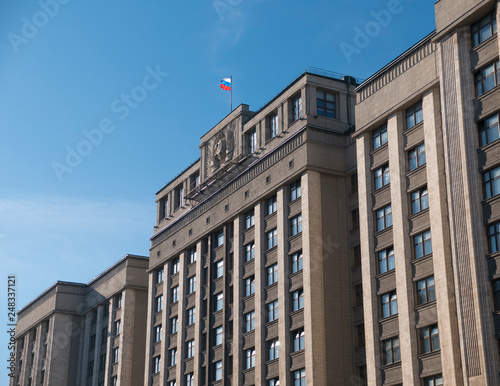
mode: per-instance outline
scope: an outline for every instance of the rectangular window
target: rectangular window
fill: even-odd
[[[488,237],[489,243],[490,253],[495,253],[499,251],[500,249],[500,222],[498,222],[489,226],[488,227]]]
[[[173,276],[179,272],[180,264],[180,260],[181,259],[177,258],[173,260],[172,271]]]
[[[179,298],[179,288],[178,286],[174,286],[176,287],[172,288],[172,303],[174,303],[178,302]]]
[[[392,226],[392,212],[391,205],[389,205],[381,209],[377,210],[376,214],[377,220],[377,231],[380,231]]]
[[[223,294],[222,292],[214,295],[215,299],[215,310],[213,311],[219,311],[223,309]]]
[[[389,165],[387,164],[377,169],[374,172],[375,190],[377,190],[389,184],[390,180]]]
[[[359,228],[359,212],[358,208],[356,208],[350,211],[351,221],[351,230],[355,230]]]
[[[223,328],[222,326],[215,328],[215,346],[221,345],[223,342]]]
[[[249,296],[255,293],[255,278],[256,277],[252,276],[246,279],[245,280],[245,296]]]
[[[92,377],[93,375],[94,365],[94,361],[90,361],[89,363],[88,361],[87,370],[87,377]]]
[[[443,384],[443,379],[441,374],[437,375],[436,375],[429,377],[424,378],[424,386],[442,386]]]
[[[254,226],[255,224],[255,219],[254,210],[250,210],[252,211],[247,212],[245,216],[245,229],[248,229]]]
[[[493,294],[495,310],[497,311],[500,310],[500,279],[499,279],[492,281]]]
[[[419,101],[419,102],[412,106],[406,110],[406,119],[407,129],[409,129],[413,127],[423,121],[422,101]]]
[[[94,349],[96,345],[96,334],[92,334],[90,337],[90,345],[89,349]]]
[[[497,61],[490,64],[478,71],[475,75],[476,95],[479,96],[489,91],[498,85],[498,73],[500,69],[500,63],[497,59]]]
[[[268,313],[268,322],[271,322],[277,320],[279,316],[278,309],[278,300],[275,300],[267,305]]]
[[[187,342],[187,349],[186,356],[187,354],[187,359],[192,358],[194,357],[195,353],[195,341],[193,340],[191,340]]]
[[[156,271],[156,283],[159,284],[163,282],[164,280],[164,270],[165,269],[161,268]]]
[[[480,20],[471,26],[471,32],[473,39],[473,47],[477,46],[483,42],[487,40],[495,34],[497,33],[496,15],[495,12],[491,12]]]
[[[384,125],[379,128],[378,129],[373,131],[372,136],[373,144],[373,148],[374,150],[384,145],[388,142],[387,127],[386,123]]]
[[[382,251],[378,252],[379,266],[380,274],[385,273],[394,269],[395,268],[395,264],[394,251],[393,246]]]
[[[321,116],[325,116],[331,118],[336,118],[336,103],[335,96],[333,93],[317,90],[317,96],[316,100],[317,106],[317,115]]]
[[[267,281],[267,285],[271,285],[278,282],[278,265],[277,263],[270,266],[267,269],[267,275],[268,279]]]
[[[267,343],[268,347],[268,360],[272,360],[280,358],[279,357],[279,346],[280,344],[278,339],[273,339]]]
[[[250,313],[245,314],[245,332],[249,332],[254,330],[255,328],[255,311],[248,312]]]
[[[279,378],[272,378],[274,379],[270,379],[267,383],[267,386],[278,386],[280,385]]]
[[[106,362],[106,354],[104,354],[100,356],[99,363],[99,371],[103,371],[105,370]]]
[[[117,376],[115,376],[111,378],[111,386],[117,386]]]
[[[420,330],[422,354],[436,351],[440,349],[439,340],[439,333],[437,325],[430,325],[432,326],[425,327]]]
[[[270,197],[267,202],[267,215],[270,215],[276,212],[277,210],[277,198],[275,194],[274,196]]]
[[[302,117],[302,102],[301,95],[297,95],[293,100],[292,103],[293,115],[293,119],[294,121],[297,120]]]
[[[386,318],[390,316],[395,315],[398,313],[397,302],[397,296],[395,291],[393,291],[393,292],[385,294],[381,296],[382,310],[382,318]]]
[[[305,369],[301,369],[293,372],[293,386],[306,386],[306,371]]]
[[[500,166],[483,173],[483,178],[486,200],[497,195],[500,194]]]
[[[162,338],[162,326],[160,325],[156,326],[155,325],[154,342],[156,343],[160,342]]]
[[[115,335],[119,335],[121,332],[121,320],[117,320],[116,322],[115,320],[114,327]]]
[[[170,213],[169,208],[169,202],[168,198],[165,198],[160,201],[160,217],[163,218],[168,218],[168,217]]]
[[[418,304],[424,304],[436,300],[435,291],[435,286],[434,277],[432,276],[417,282]]]
[[[155,302],[155,311],[158,312],[162,311],[163,309],[163,295],[160,295],[156,297]]]
[[[214,379],[215,381],[219,381],[222,380],[223,372],[223,362],[221,361],[219,361],[214,364]]]
[[[115,301],[116,301],[115,306],[116,310],[117,309],[122,307],[122,295],[120,292],[120,294],[116,296]]]
[[[400,352],[399,337],[396,337],[382,341],[383,356],[384,364],[385,365],[399,362],[401,361]]]
[[[430,230],[429,230],[417,235],[414,237],[415,255],[416,259],[420,258],[429,254],[432,253],[431,233]]]
[[[301,197],[301,181],[299,180],[290,185],[290,200],[293,201]]]
[[[101,340],[101,344],[105,344],[107,341],[108,335],[108,331],[107,327],[106,327],[102,329]]]
[[[408,155],[409,157],[409,170],[411,171],[425,164],[426,163],[425,150],[425,144],[422,144],[418,146],[409,151]]]
[[[252,348],[245,351],[245,360],[246,358],[245,365],[245,369],[250,369],[255,367],[255,350],[256,349]]]
[[[189,256],[189,264],[193,264],[197,259],[197,252],[196,247],[194,247],[190,249]]]
[[[196,311],[195,307],[193,307],[187,310],[188,317],[188,321],[187,325],[191,325],[195,323],[196,315]]]
[[[279,127],[278,114],[276,113],[269,117],[269,138],[271,139],[277,136],[279,132]]]
[[[112,357],[112,363],[115,364],[113,363],[118,363],[119,355],[119,347],[115,347],[117,348],[114,348],[112,354],[113,354]]]
[[[297,235],[297,234],[302,232],[302,216],[300,215],[297,216],[291,219],[291,234],[292,236]]]
[[[178,329],[178,317],[176,316],[171,319],[171,332],[172,334],[177,333]]]
[[[429,205],[428,196],[427,186],[424,187],[411,193],[411,200],[412,214],[415,214],[423,210],[428,209]]]
[[[361,324],[356,326],[357,334],[356,348],[359,348],[365,346],[365,331],[364,324]]]
[[[196,292],[196,276],[193,276],[188,279],[188,294],[192,294],[192,293]]]
[[[305,334],[304,329],[301,329],[296,331],[292,332],[293,340],[293,350],[294,352],[299,351],[305,349]]]
[[[268,232],[267,233],[267,249],[269,249],[273,248],[277,246],[277,230],[276,228]]]
[[[295,290],[292,294],[292,311],[296,311],[300,310],[304,308],[304,298],[303,289]]]
[[[303,259],[302,250],[301,252],[295,253],[291,256],[291,261],[292,273],[295,273],[301,271],[303,268]]]
[[[194,374],[192,373],[186,375],[186,386],[194,386]]]
[[[499,121],[498,114],[496,114],[488,118],[487,118],[479,123],[479,129],[481,140],[481,146],[484,146],[497,140],[500,138],[499,126],[498,121]]]
[[[220,261],[215,262],[215,279],[222,277],[224,273],[224,261],[222,260],[218,260]]]
[[[168,384],[168,386],[176,386],[176,380],[172,380],[174,381],[170,381]]]
[[[175,348],[173,349],[171,349],[169,354],[170,356],[170,366],[175,366],[177,363],[177,349]]]
[[[153,373],[155,374],[160,372],[161,370],[161,357],[159,356],[153,358]]]
[[[251,130],[246,134],[246,135],[248,150],[249,154],[252,154],[256,152],[257,150],[257,133],[255,129]]]
[[[223,230],[220,230],[216,235],[216,247],[219,247],[223,245],[224,241],[224,234]]]
[[[246,262],[253,260],[255,257],[255,246],[254,242],[252,242],[250,243],[245,245],[245,261],[248,261]]]
[[[174,189],[174,209],[177,209],[183,206],[184,204],[184,189],[182,184],[181,184]]]

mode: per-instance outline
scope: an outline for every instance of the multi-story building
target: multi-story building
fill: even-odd
[[[148,257],[128,255],[86,284],[63,282],[57,282],[18,312],[18,318],[16,328],[16,351],[15,378],[10,379],[10,386],[117,386],[134,386],[142,384],[144,376],[144,366],[147,301],[147,278]]]
[[[350,384],[357,372],[364,374],[363,324],[359,251],[359,233],[355,143],[351,136],[354,122],[354,78],[309,69],[263,107],[252,113],[246,104],[239,106],[201,138],[201,157],[157,193],[158,215],[154,234],[151,239],[145,385],[306,385]]]
[[[357,88],[356,125],[357,164],[359,180],[359,206],[366,346],[367,378],[369,385],[500,385],[498,338],[500,334],[500,253],[500,149],[498,115],[500,109],[498,20],[499,16],[497,1],[475,0],[441,0],[436,3],[436,31],[408,50]]]

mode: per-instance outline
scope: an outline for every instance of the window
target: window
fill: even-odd
[[[390,179],[389,166],[388,164],[385,165],[379,168],[374,171],[375,185],[375,190],[379,189],[384,186],[388,185],[390,183]]]
[[[432,253],[431,233],[430,230],[429,230],[415,236],[414,238],[415,252],[415,256],[417,259]]]
[[[429,377],[424,378],[424,386],[441,386],[443,385],[443,381],[442,376],[441,374],[437,375],[436,375]]]
[[[481,140],[481,146],[484,146],[497,140],[500,138],[499,126],[498,121],[498,114],[495,114],[479,123],[479,129]]]
[[[272,115],[271,115],[269,119],[269,137],[270,139],[275,137],[277,136],[279,131],[279,127],[278,114],[276,113]]]
[[[120,294],[116,296],[116,300],[115,307],[117,309],[122,307],[122,294]]]
[[[380,274],[385,273],[394,269],[395,268],[395,264],[394,251],[393,246],[382,251],[378,252],[379,266]]]
[[[111,378],[111,386],[117,386],[117,376],[115,376]]]
[[[161,268],[156,271],[156,283],[158,284],[163,282],[164,280],[164,270],[165,269]]]
[[[385,318],[390,316],[395,315],[398,313],[397,302],[397,296],[395,291],[392,292],[387,294],[385,294],[381,296],[382,308],[382,317]]]
[[[334,94],[318,90],[317,93],[316,104],[317,102],[317,115],[321,116],[325,116],[331,118],[336,118],[336,103]]]
[[[359,307],[363,305],[363,297],[362,284],[359,284],[354,286],[355,297],[354,308]]]
[[[245,245],[245,261],[248,261],[246,262],[253,260],[255,257],[255,246],[254,242],[248,243],[250,244]]]
[[[101,371],[105,370],[106,360],[106,354],[104,354],[100,356],[99,363],[99,371]]]
[[[160,325],[156,326],[155,325],[154,342],[156,343],[161,341],[162,337],[162,326]]]
[[[252,276],[246,279],[245,280],[245,296],[249,296],[255,293],[255,278],[256,277]]]
[[[216,247],[222,246],[224,242],[224,234],[223,230],[220,230],[216,235]]]
[[[160,295],[155,298],[155,311],[157,312],[161,312],[163,309],[163,295]]]
[[[351,252],[353,260],[353,268],[361,267],[361,250],[359,245],[358,245],[351,248]]]
[[[488,199],[499,194],[500,194],[500,166],[485,172],[483,175],[484,186],[486,199]]]
[[[177,209],[183,206],[184,204],[183,199],[184,201],[184,189],[182,184],[180,185],[174,189],[174,209]]]
[[[293,372],[293,382],[294,382],[293,386],[306,386],[306,376],[305,369],[301,369]]]
[[[380,231],[392,226],[392,212],[391,205],[389,205],[381,209],[377,210],[376,214],[377,220],[377,231]]]
[[[223,342],[223,328],[222,326],[215,328],[215,345],[221,345]]]
[[[274,360],[279,358],[279,348],[280,344],[278,339],[274,339],[268,342],[268,346],[269,360]]]
[[[299,351],[305,349],[305,334],[304,329],[300,329],[300,330],[295,331],[292,333],[293,339],[293,350],[294,352]]]
[[[92,334],[90,337],[90,345],[89,349],[94,349],[96,345],[96,334]]]
[[[493,224],[488,227],[488,234],[490,253],[495,253],[499,251],[500,249],[500,222],[496,222],[498,223]]]
[[[497,61],[492,63],[478,71],[475,75],[476,95],[480,96],[494,88],[498,83],[498,74],[500,63],[497,59]]]
[[[186,375],[186,386],[194,386],[194,374],[192,373]]]
[[[215,368],[214,375],[214,380],[217,381],[218,381],[222,380],[223,370],[223,362],[221,361],[219,361],[214,364],[214,370]]]
[[[276,212],[277,210],[277,199],[276,194],[268,199],[267,206],[267,215],[270,215]]]
[[[500,310],[500,279],[499,279],[492,281],[493,294],[495,310],[497,311]]]
[[[215,311],[219,311],[222,310],[223,306],[223,294],[222,292],[215,295]]]
[[[293,311],[297,311],[304,308],[304,298],[303,289],[299,289],[301,290],[294,291],[292,294],[292,309]]]
[[[178,302],[179,298],[179,288],[178,286],[174,286],[176,287],[172,288],[172,303]]]
[[[187,342],[187,358],[193,358],[195,354],[195,344],[194,340],[191,340]]]
[[[87,370],[87,377],[92,377],[93,375],[94,365],[94,361],[90,361],[89,363],[88,361]]]
[[[353,194],[357,192],[358,192],[358,177],[357,173],[355,173],[350,176],[350,185],[349,194]]]
[[[115,335],[119,335],[121,332],[121,320],[118,320],[114,322],[114,327]]]
[[[278,307],[278,300],[276,300],[268,304],[268,322],[271,322],[277,320],[279,316]]]
[[[386,123],[383,126],[374,131],[373,132],[372,136],[373,140],[373,148],[374,150],[384,145],[388,142],[387,127]]]
[[[172,334],[177,333],[178,329],[178,317],[176,316],[171,319],[171,332]]]
[[[190,249],[189,254],[189,264],[193,264],[197,259],[197,252],[196,247],[194,247]]]
[[[300,180],[295,182],[290,185],[290,200],[293,201],[301,197],[301,182]]]
[[[267,285],[271,285],[278,282],[278,265],[277,263],[270,266],[267,269],[267,277],[268,275]]]
[[[119,355],[119,347],[117,347],[113,349],[112,363],[115,364],[113,363],[118,363]]]
[[[359,348],[365,346],[365,333],[364,324],[361,324],[356,326],[357,334],[356,348]]]
[[[294,121],[297,120],[302,117],[302,102],[301,95],[297,95],[293,100],[292,103],[293,119]]]
[[[274,378],[270,380],[269,380],[267,384],[267,386],[278,386],[280,385],[279,378]]]
[[[434,277],[432,276],[428,278],[417,282],[418,304],[424,304],[436,300],[435,293],[435,286]]]
[[[303,257],[302,252],[297,252],[299,253],[294,253],[291,257],[292,274],[300,271],[303,269]]]
[[[195,316],[196,312],[195,306],[187,310],[188,317],[188,321],[187,325],[191,325],[195,323],[196,315]]]
[[[192,293],[196,292],[196,276],[193,276],[188,279],[188,294],[192,294]]]
[[[419,102],[412,106],[406,110],[406,121],[407,127],[405,128],[409,129],[413,127],[423,121],[423,118],[422,103],[420,100]]]
[[[249,153],[251,154],[256,152],[257,150],[257,134],[255,129],[251,130],[246,134],[246,135],[248,150]]]
[[[224,273],[224,261],[222,260],[220,260],[215,263],[215,279],[222,277]]]
[[[107,327],[106,327],[102,329],[101,340],[101,344],[105,344],[107,341],[108,335],[108,331]]]
[[[250,313],[245,314],[245,332],[249,332],[254,330],[255,328],[255,311],[248,312]]]
[[[168,386],[176,386],[176,380],[172,380],[174,381],[170,381],[168,384]]]
[[[179,272],[180,264],[180,260],[181,259],[177,258],[173,260],[172,273],[174,275],[178,273]]]
[[[276,228],[272,230],[268,232],[267,233],[267,249],[270,249],[277,246],[277,230]]]
[[[428,198],[428,194],[427,187],[424,187],[412,193],[411,194],[411,201],[412,213],[415,214],[423,210],[428,209],[429,205]]]
[[[167,219],[170,213],[169,208],[169,200],[167,197],[160,200],[160,217]]]
[[[421,329],[421,346],[423,354],[436,351],[440,349],[439,342],[439,333],[437,325],[432,325]]]
[[[384,363],[385,365],[400,362],[401,360],[400,356],[400,352],[399,337],[396,337],[382,341],[383,357]]]
[[[252,211],[247,212],[245,216],[245,229],[248,229],[254,226],[255,224],[255,219],[254,210],[250,210]]]
[[[172,349],[171,349],[169,354],[170,358],[170,366],[175,366],[177,363],[177,350],[178,349],[174,348]]]
[[[292,236],[297,235],[297,234],[302,232],[302,216],[300,215],[297,216],[291,219],[291,232]]]
[[[497,33],[496,16],[495,12],[491,12],[491,13],[484,17],[479,21],[471,26],[471,32],[473,39],[473,45],[474,47],[489,39],[492,36]]]
[[[245,365],[245,369],[250,369],[255,367],[255,349],[253,348],[245,351],[245,360],[246,358]]]
[[[358,208],[355,209],[350,211],[351,219],[351,230],[354,230],[359,228],[359,212]]]
[[[425,150],[425,146],[426,145],[422,144],[412,149],[409,153],[409,170],[411,171],[425,164],[426,163]]]

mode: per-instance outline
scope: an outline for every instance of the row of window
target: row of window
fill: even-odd
[[[437,324],[424,327],[419,330],[420,342],[420,354],[426,354],[440,350],[439,336],[439,332]],[[394,337],[382,341],[382,346],[383,364],[386,365],[400,362],[401,361],[399,337]]]

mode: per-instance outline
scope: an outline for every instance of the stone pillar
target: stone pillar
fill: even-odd
[[[202,275],[202,244],[199,240],[196,245],[196,252],[197,256],[196,267],[196,277],[195,320],[194,332],[195,342],[195,348],[200,351],[194,356],[194,372],[195,384],[201,385],[202,381],[200,375],[203,362],[203,356],[201,350],[202,328],[201,330],[202,320],[202,296],[203,292],[201,279]],[[177,380],[178,384],[180,384],[180,380]]]
[[[153,326],[155,321],[154,312],[155,284],[154,271],[149,273],[148,278],[148,300],[147,323],[145,355],[144,376],[144,386],[151,386],[151,363],[154,341],[154,330]],[[162,322],[163,334],[161,344],[162,359],[164,358],[163,354],[165,349],[166,332],[167,332],[166,326],[164,321],[166,313],[164,309],[162,316]],[[164,384],[165,371],[164,362],[162,362],[162,370],[160,376],[160,385]],[[164,301],[166,300],[164,294]],[[168,271],[164,272],[168,274]],[[165,279],[167,275],[164,275]]]
[[[233,287],[234,291],[233,296],[233,351],[233,374],[232,385],[239,385],[243,383],[242,371],[244,370],[242,357],[244,340],[242,335],[244,330],[244,320],[242,311],[243,307],[243,300],[244,295],[243,282],[243,266],[242,262],[245,261],[244,256],[243,237],[241,237],[242,229],[242,220],[240,215],[233,220],[234,238],[233,271]]]
[[[85,315],[84,320],[83,346],[82,349],[83,350],[82,355],[82,361],[80,366],[82,370],[80,376],[80,386],[86,386],[87,371],[88,359],[89,355],[90,333],[91,325],[93,317],[93,311],[90,311]],[[96,340],[96,348],[98,342]]]
[[[261,203],[257,203],[254,209],[255,219],[255,226],[254,230],[255,240],[255,335],[255,349],[256,353],[255,362],[255,385],[265,385],[265,356],[266,352],[265,343],[265,326],[266,322],[265,291],[266,282],[265,279],[265,249],[263,236],[264,226],[262,213],[263,209]],[[242,361],[245,361],[245,353],[242,351]]]
[[[105,380],[105,386],[110,386],[111,384],[112,363],[111,362],[113,351],[113,340],[111,334],[112,329],[113,325],[113,321],[115,316],[116,302],[116,298],[114,297],[109,300],[109,310],[108,315],[109,315],[107,332],[106,345],[106,353]],[[96,331],[96,350],[100,350],[101,342],[102,326],[101,329]]]
[[[120,386],[132,386],[132,379],[134,340],[135,312],[134,312],[136,304],[136,290],[128,288],[122,291],[122,304],[120,317],[121,323],[121,332],[119,338],[119,351],[118,370],[117,372]]]
[[[98,386],[98,373],[99,375],[98,366],[99,362],[100,346],[103,323],[102,316],[103,318],[103,305],[99,305],[97,309],[96,330],[96,344],[94,352],[94,364],[92,380],[92,386]],[[111,332],[110,328],[107,333]]]
[[[32,374],[32,385],[38,385],[40,382],[40,376],[41,368],[43,364],[43,358],[41,358],[41,353],[43,333],[43,323],[40,323],[36,328],[36,339],[34,343],[34,360],[32,366],[33,367]]]
[[[185,302],[186,304],[185,295],[185,288],[186,266],[186,253],[184,252],[179,255],[180,262],[179,271],[179,289],[178,312],[178,321],[177,344],[177,356],[176,378],[177,384],[182,385],[185,383],[184,378],[184,364],[186,357],[186,347],[185,340],[186,336],[185,327]],[[195,352],[195,355],[199,355],[199,352]],[[195,348],[199,351],[199,347]]]

